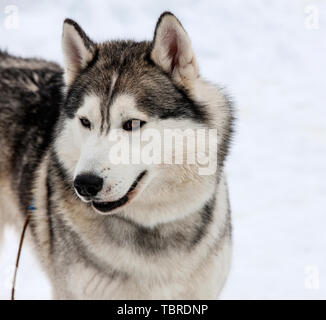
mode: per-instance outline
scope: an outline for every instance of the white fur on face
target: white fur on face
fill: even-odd
[[[110,120],[110,130],[102,132],[100,130],[102,119],[101,110],[100,112],[101,99],[95,95],[90,95],[85,97],[82,105],[78,110],[75,118],[71,120],[67,120],[64,129],[57,141],[57,145],[56,149],[60,158],[68,169],[72,177],[85,173],[91,173],[100,177],[104,180],[103,188],[96,197],[96,201],[102,202],[115,201],[123,197],[127,192],[138,176],[145,168],[140,164],[121,164],[112,163],[110,156],[110,152],[112,148],[116,143],[113,137],[115,133],[114,130],[120,129],[126,120],[133,119],[147,120],[147,116],[136,109],[134,100],[131,96],[125,95],[121,95],[116,98],[110,108],[109,122]],[[120,131],[121,144],[130,144],[130,132]],[[87,118],[91,123],[91,130],[83,127],[80,123],[80,118]]]
[[[134,97],[130,95],[126,94],[120,94],[114,101],[114,102],[110,108],[110,129],[117,129],[121,128],[123,123],[128,120],[132,119],[136,119],[148,122],[148,116],[144,113],[138,110],[136,106],[136,102]]]
[[[162,135],[165,129],[202,129],[202,125],[191,120],[181,119],[170,119],[162,120],[155,118],[151,118],[137,108],[135,99],[132,95],[122,94],[115,98],[109,109],[109,125],[109,130],[100,131],[102,121],[101,108],[101,99],[95,95],[86,96],[74,119],[66,121],[65,127],[57,141],[57,152],[73,178],[82,173],[92,173],[104,179],[103,188],[94,200],[100,202],[116,201],[124,196],[141,172],[147,171],[146,181],[138,187],[140,191],[137,196],[123,212],[130,218],[134,217],[140,223],[145,222],[150,225],[155,225],[156,223],[169,221],[181,217],[194,209],[191,199],[198,198],[198,207],[214,190],[215,177],[199,177],[197,165],[167,165],[163,163],[157,164],[132,163],[125,164],[112,162],[109,154],[117,143],[113,138],[115,131],[122,128],[124,122],[131,119],[138,119],[147,122],[142,130],[153,129]],[[120,138],[124,144],[131,145],[130,132],[121,130]],[[83,127],[80,123],[79,117],[86,117],[91,123],[91,130]],[[147,210],[140,211],[148,206],[148,210],[156,206],[155,214],[148,215]],[[177,199],[181,194],[186,201],[181,202]],[[145,145],[140,144],[141,151]],[[180,195],[175,199],[174,194]],[[200,101],[201,96],[196,95]],[[192,190],[198,190],[195,194]],[[180,202],[180,206],[175,205]]]

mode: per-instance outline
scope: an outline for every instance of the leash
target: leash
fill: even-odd
[[[17,273],[18,270],[21,253],[24,239],[26,230],[28,226],[32,212],[36,209],[35,208],[32,204],[31,206],[29,206],[27,215],[26,216],[25,221],[21,235],[17,255],[15,268],[13,280],[11,296],[11,300],[15,300],[15,289]]]

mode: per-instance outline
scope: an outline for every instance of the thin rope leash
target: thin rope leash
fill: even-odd
[[[32,212],[36,209],[35,208],[33,205],[31,205],[28,210],[28,212],[26,216],[25,221],[20,239],[20,241],[17,254],[15,269],[14,274],[12,288],[11,296],[11,300],[15,300],[15,289],[17,274],[21,253],[25,235],[26,230],[28,226]]]

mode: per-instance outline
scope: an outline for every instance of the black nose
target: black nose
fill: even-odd
[[[103,185],[103,180],[102,178],[92,174],[81,174],[76,177],[74,181],[74,186],[80,196],[93,197],[102,189]]]

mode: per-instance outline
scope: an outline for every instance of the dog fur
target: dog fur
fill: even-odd
[[[159,17],[152,42],[116,41],[94,43],[75,21],[65,20],[62,40],[64,68],[46,61],[13,57],[5,52],[0,52],[0,142],[2,150],[0,157],[0,225],[11,223],[20,226],[31,203],[36,207],[29,226],[30,235],[43,266],[52,282],[54,299],[216,299],[226,280],[230,265],[232,241],[230,211],[227,186],[223,168],[232,130],[232,109],[229,99],[221,90],[201,78],[190,40],[182,25],[173,14],[166,12]],[[132,118],[145,120],[147,126],[161,131],[165,128],[212,128],[217,130],[218,140],[216,157],[217,165],[215,174],[202,176],[197,173],[196,166],[174,165],[131,166],[113,165],[105,161],[105,154],[112,147],[107,139],[113,128],[118,128],[123,121]],[[86,172],[101,176],[104,186],[93,202],[77,193],[73,185],[77,176]],[[126,203],[107,214],[96,209],[95,201],[114,201],[123,196],[142,171],[144,176]],[[86,116],[92,126],[88,129],[82,127],[79,120]]]

